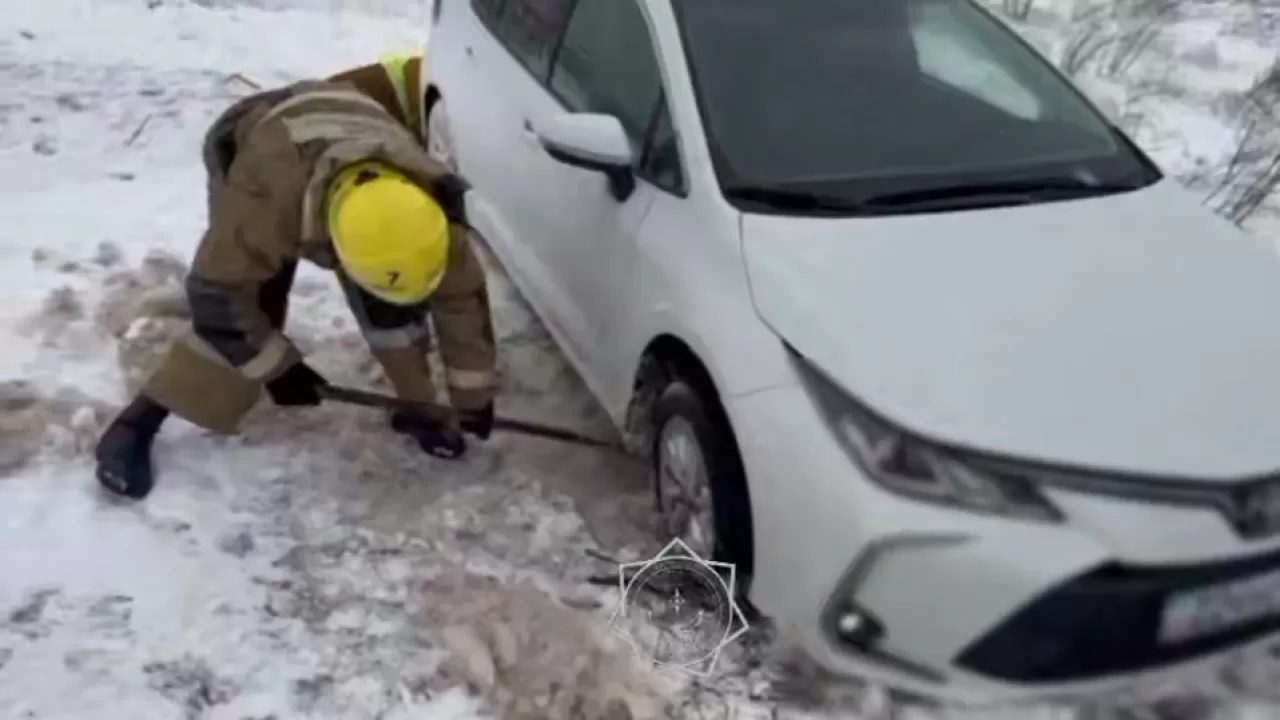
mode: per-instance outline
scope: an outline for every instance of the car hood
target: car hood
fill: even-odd
[[[1083,467],[1201,479],[1228,478],[1280,470],[1280,266],[1274,249],[1221,221],[1169,180],[1139,191],[1105,197],[999,209],[891,217],[838,219],[745,215],[742,222],[745,263],[757,312],[784,340],[862,402],[904,428],[933,439],[995,453]]]

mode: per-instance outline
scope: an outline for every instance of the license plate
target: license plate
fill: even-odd
[[[1176,643],[1239,626],[1271,615],[1280,614],[1280,569],[1237,581],[1176,593],[1169,598],[1164,608],[1159,638],[1162,643]]]

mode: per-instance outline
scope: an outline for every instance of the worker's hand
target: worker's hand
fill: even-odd
[[[266,389],[275,404],[279,406],[309,406],[320,405],[322,398],[321,390],[327,383],[325,379],[304,362],[300,361],[290,367],[275,379],[266,383]]]
[[[446,216],[451,223],[469,227],[465,205],[465,195],[472,188],[468,182],[456,174],[448,174],[438,180],[436,184],[436,199],[440,204]]]
[[[481,440],[487,440],[492,432],[495,416],[494,405],[491,401],[489,404],[478,410],[460,411],[460,425],[462,430],[475,436]]]
[[[425,453],[441,459],[458,459],[466,452],[466,445],[463,433],[445,421],[422,414],[400,410],[391,413],[391,426],[394,431],[411,436]]]

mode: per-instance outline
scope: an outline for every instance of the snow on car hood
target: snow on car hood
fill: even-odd
[[[1012,208],[895,217],[834,219],[745,215],[743,221],[745,258],[754,300],[763,320],[808,359],[862,401],[904,427],[933,438],[1020,457],[1102,468],[1208,479],[1280,470],[1280,263],[1271,247],[1228,226],[1169,180],[1144,190],[1115,196]]]

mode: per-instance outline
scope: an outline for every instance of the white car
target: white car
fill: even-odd
[[[1004,700],[1110,689],[1275,639],[1280,626],[1280,268],[1272,248],[1223,222],[1182,190],[1025,42],[969,0],[439,0],[428,50],[431,146],[474,184],[471,220],[619,428],[651,422],[660,509],[674,533],[748,577],[747,598],[829,669],[955,700]]]

